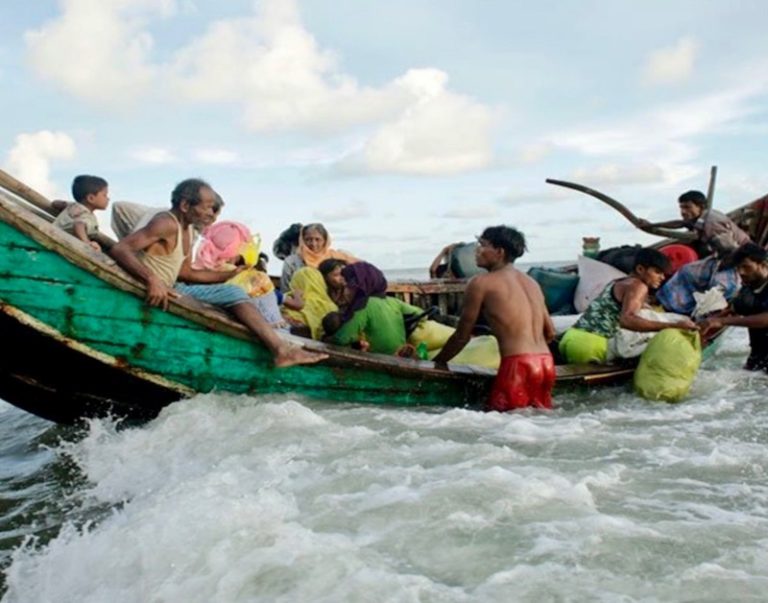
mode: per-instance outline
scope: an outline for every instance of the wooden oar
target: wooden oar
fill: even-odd
[[[6,172],[0,169],[0,186],[33,206],[42,210],[52,216],[56,216],[57,212],[53,208],[52,203],[44,196]],[[106,249],[109,249],[116,242],[109,237],[99,232],[92,238]]]
[[[553,179],[546,179],[547,183],[572,189],[594,197],[610,206],[617,211],[633,224],[637,228],[651,234],[683,241],[691,241],[695,239],[695,235],[679,232],[674,230],[657,227],[644,226],[643,221],[634,214],[623,204],[599,191],[577,183]]]

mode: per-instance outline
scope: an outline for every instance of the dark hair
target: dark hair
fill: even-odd
[[[755,262],[765,262],[768,257],[768,251],[767,251],[759,245],[751,241],[743,244],[734,251],[730,258],[730,265],[736,266],[746,259],[749,259]]]
[[[278,236],[273,245],[273,254],[282,261],[291,254],[294,247],[298,246],[298,242],[302,227],[301,222],[292,224]]]
[[[302,236],[309,230],[317,230],[323,237],[326,242],[328,241],[329,235],[326,229],[323,224],[319,223],[311,223],[303,226],[302,231]]]
[[[89,175],[78,175],[73,180],[71,188],[73,198],[79,203],[83,203],[88,195],[97,194],[102,190],[108,187],[107,181],[101,177]]]
[[[490,243],[493,247],[504,249],[507,262],[513,262],[524,254],[527,249],[525,238],[523,234],[514,228],[508,226],[500,225],[499,226],[489,227],[484,230],[480,237]]]
[[[682,194],[678,199],[678,203],[682,203],[689,202],[701,207],[706,207],[707,203],[707,199],[705,195],[700,191],[695,190],[691,190]]]
[[[334,311],[325,315],[322,320],[322,325],[324,336],[332,336],[339,330],[343,323],[342,313]]]
[[[209,184],[202,179],[192,178],[181,182],[172,190],[171,201],[172,207],[175,209],[179,207],[182,201],[186,200],[192,206],[197,205],[201,201],[200,193],[201,189],[206,188],[213,190]]]
[[[214,191],[214,199],[213,210],[214,212],[218,212],[222,209],[225,204],[224,200],[223,199],[220,194]]]
[[[318,269],[324,277],[329,274],[338,267],[343,267],[349,264],[345,260],[339,259],[331,258],[323,261],[318,265]]]
[[[634,263],[634,268],[641,266],[648,268],[656,268],[666,273],[669,268],[669,258],[660,251],[649,248],[643,248],[637,252]]]

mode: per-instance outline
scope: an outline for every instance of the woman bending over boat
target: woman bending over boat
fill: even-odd
[[[669,264],[668,258],[662,252],[652,249],[641,249],[636,255],[632,272],[629,276],[609,283],[595,300],[591,302],[584,313],[572,327],[566,331],[559,343],[559,350],[569,364],[604,363],[609,361],[609,341],[617,335],[620,329],[639,332],[656,332],[670,327],[670,322],[643,317],[641,313],[647,302],[649,290],[658,288],[661,284]],[[674,327],[695,330],[696,326],[688,317],[680,316],[675,323]]]

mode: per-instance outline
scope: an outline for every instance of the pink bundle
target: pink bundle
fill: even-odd
[[[230,221],[221,221],[207,227],[202,233],[203,239],[197,251],[194,263],[194,268],[216,270],[226,263],[233,263],[245,245],[252,241],[252,236],[248,228],[242,224]]]

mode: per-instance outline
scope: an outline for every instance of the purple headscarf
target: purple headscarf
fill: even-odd
[[[355,311],[364,308],[370,296],[385,297],[388,284],[381,270],[369,263],[362,261],[345,266],[341,272],[346,282],[347,287],[352,291],[352,299],[343,316],[345,322],[351,318]]]

